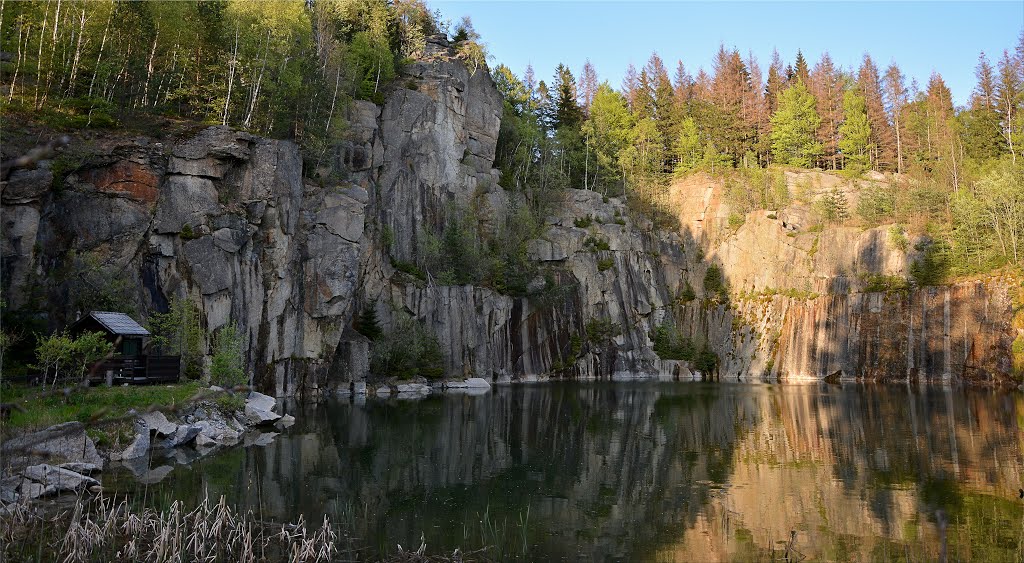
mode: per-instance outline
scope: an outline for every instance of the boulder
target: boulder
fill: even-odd
[[[143,426],[131,444],[121,452],[111,454],[110,459],[114,461],[133,459],[145,456],[149,451],[151,444],[150,433],[147,427]]]
[[[100,484],[96,479],[65,469],[47,464],[40,464],[25,468],[21,473],[24,477],[42,485],[48,489],[52,488],[53,492],[76,491]]]
[[[54,463],[79,462],[102,466],[104,460],[97,451],[94,443],[86,434],[84,426],[79,422],[69,422],[56,425],[42,431],[9,439],[0,446],[0,456],[6,465],[17,467],[28,465],[34,461],[43,460]]]
[[[477,377],[475,378],[470,378],[466,379],[466,386],[471,389],[489,389],[491,386],[489,382],[482,378]]]
[[[275,427],[279,429],[285,429],[295,424],[296,418],[288,414],[283,414],[274,424]]]
[[[240,433],[230,428],[225,422],[218,420],[202,420],[194,423],[200,430],[195,439],[196,445],[201,446],[219,445],[228,446],[234,445],[238,443]]]
[[[174,433],[159,445],[164,448],[174,448],[187,444],[196,438],[202,429],[196,424],[177,425]]]
[[[273,423],[281,417],[272,411],[277,404],[275,398],[256,392],[251,392],[249,396],[246,400],[245,409],[245,416],[248,423],[256,426]]]
[[[155,431],[156,435],[164,437],[174,435],[178,425],[169,421],[161,411],[154,411],[144,413],[139,417],[138,422],[145,425],[151,432]]]

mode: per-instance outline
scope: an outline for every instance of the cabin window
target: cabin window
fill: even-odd
[[[140,354],[141,348],[139,339],[124,339],[122,342],[120,351],[123,356],[136,356]]]

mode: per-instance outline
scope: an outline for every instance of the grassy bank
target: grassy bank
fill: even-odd
[[[0,424],[0,436],[6,437],[15,434],[42,429],[56,424],[71,421],[86,422],[120,417],[133,409],[140,411],[153,406],[166,407],[181,406],[204,388],[198,381],[180,384],[168,385],[114,387],[72,387],[64,390],[58,389],[52,392],[35,386],[5,385],[0,390],[0,402],[12,405],[9,419]],[[103,429],[96,429],[95,439],[103,440],[109,432]]]

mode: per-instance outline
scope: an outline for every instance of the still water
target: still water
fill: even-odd
[[[234,449],[173,470],[162,483],[145,488],[154,499],[223,495],[267,520],[294,521],[301,514],[317,528],[325,513],[356,537],[369,558],[426,543],[429,554],[489,547],[489,558],[540,561],[693,561],[832,560],[935,560],[945,551],[950,560],[1015,561],[1024,556],[1024,503],[1017,491],[1024,485],[1024,395],[897,386],[762,385],[691,383],[555,383],[495,388],[484,396],[451,395],[416,401],[334,401],[290,409],[299,422],[268,445]]]

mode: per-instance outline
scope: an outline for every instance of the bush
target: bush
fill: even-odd
[[[689,281],[685,281],[683,286],[680,288],[679,293],[678,300],[683,303],[687,303],[696,299],[696,294],[694,290]]]
[[[704,281],[705,297],[715,294],[722,299],[727,299],[728,295],[728,289],[720,268],[713,264],[708,267],[704,277]]]
[[[603,259],[599,259],[597,262],[597,267],[600,272],[603,272],[610,269],[614,266],[614,260],[611,258],[607,258]]]
[[[212,359],[211,370],[211,384],[226,388],[230,388],[247,384],[248,380],[243,368],[243,361],[242,336],[233,322],[221,328],[216,338],[215,352]]]
[[[420,376],[430,379],[437,379],[444,376],[444,359],[438,339],[420,323],[410,317],[404,317],[399,319],[391,330],[385,332],[375,341],[370,361],[370,371],[373,376],[380,379],[392,377],[400,379],[409,379]]]
[[[150,312],[147,325],[152,335],[151,343],[159,354],[175,354],[180,356],[184,376],[188,379],[198,379],[202,377],[203,348],[205,336],[200,323],[200,312],[197,306],[187,299],[171,299],[167,313]]]
[[[108,341],[103,333],[99,332],[85,333],[74,339],[64,332],[59,332],[38,340],[36,351],[38,362],[36,367],[44,372],[48,376],[52,373],[54,383],[60,381],[80,379],[84,376],[89,365],[105,358],[113,352],[113,344]]]
[[[579,219],[574,220],[575,227],[585,229],[591,226],[593,222],[593,217],[589,214],[584,217]]]
[[[717,369],[719,358],[705,343],[694,359],[694,367],[703,374],[706,375],[714,373]]]
[[[909,244],[907,237],[902,227],[895,225],[888,230],[889,239],[893,246],[904,253],[908,250]]]
[[[672,360],[682,360],[691,361],[695,359],[696,355],[695,350],[691,341],[681,335],[675,326],[671,321],[667,321],[661,325],[654,328],[650,334],[653,344],[653,348],[660,358]]]
[[[937,241],[920,244],[915,248],[923,254],[910,265],[910,276],[918,287],[939,285],[945,281],[949,271],[948,248],[942,243]]]
[[[595,319],[588,320],[585,324],[585,332],[588,343],[597,346],[601,346],[609,342],[620,333],[618,327],[609,319]]]
[[[607,240],[599,237],[589,236],[584,242],[584,247],[593,252],[600,251],[606,251],[610,250],[610,246]]]
[[[371,340],[375,340],[380,337],[382,332],[376,314],[376,302],[375,301],[365,305],[359,316],[357,317],[354,329]]]

